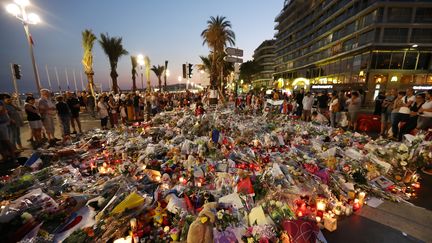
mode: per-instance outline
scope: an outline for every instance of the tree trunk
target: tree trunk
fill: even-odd
[[[87,85],[88,87],[87,88],[90,93],[94,98],[95,96],[94,86],[94,82],[93,78],[94,72],[91,72],[87,73],[86,71],[85,75],[86,74],[88,81],[88,85]]]
[[[117,81],[117,76],[118,76],[115,70],[112,70],[110,75],[112,79],[112,91],[116,94],[118,94],[119,91]]]
[[[163,91],[161,90],[162,86],[162,83],[161,76],[158,76],[159,91],[159,92]]]
[[[136,77],[134,74],[132,77],[133,84],[132,89],[134,93],[137,89],[136,82]]]

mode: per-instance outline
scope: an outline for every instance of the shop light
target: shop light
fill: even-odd
[[[398,77],[396,76],[392,76],[391,78],[391,82],[397,82],[398,81]]]
[[[360,77],[363,77],[364,75],[364,71],[362,69],[359,74]]]

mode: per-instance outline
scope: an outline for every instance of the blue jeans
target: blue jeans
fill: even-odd
[[[68,115],[64,116],[59,116],[61,123],[61,124],[63,135],[64,136],[70,135],[70,130],[71,116],[67,116]]]
[[[331,127],[334,127],[332,128],[336,127],[337,112],[330,112],[330,117]]]
[[[20,127],[15,125],[10,125],[8,126],[9,130],[9,135],[10,141],[13,145],[17,145],[22,146],[21,142],[20,133]]]

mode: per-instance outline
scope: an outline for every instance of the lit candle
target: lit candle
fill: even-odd
[[[321,200],[317,201],[317,206],[316,204],[317,210],[321,211],[325,211],[326,209],[326,203],[324,201]]]
[[[180,183],[184,183],[184,180],[186,180],[182,177],[180,177],[179,180]]]
[[[161,179],[161,177],[160,176],[156,176],[155,179],[158,183]]]
[[[130,225],[132,230],[135,230],[137,223],[137,222],[136,218],[132,218],[131,220],[130,218]]]
[[[303,215],[302,211],[298,211],[297,214],[298,217],[302,217]]]
[[[199,187],[203,186],[202,185],[201,182],[198,182],[197,185]]]
[[[362,205],[363,205],[366,194],[365,192],[360,192],[359,195],[359,204]]]
[[[361,207],[358,199],[355,199],[354,202],[353,207],[354,211],[355,211],[359,209],[361,208],[359,207]]]
[[[319,223],[321,222],[321,217],[317,216],[316,217],[316,222]]]
[[[146,165],[143,165],[142,168],[142,170],[145,170],[146,169]]]

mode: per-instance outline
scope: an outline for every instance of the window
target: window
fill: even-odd
[[[431,57],[432,59],[432,53],[420,53],[417,66],[417,70],[427,70],[431,68],[432,68],[432,62]]]
[[[400,69],[402,68],[403,60],[404,53],[400,52],[394,52],[396,53],[392,53],[392,56],[390,65],[390,69]]]
[[[388,22],[399,23],[410,23],[411,21],[411,17],[412,9],[410,8],[389,8],[388,11]]]
[[[416,43],[431,43],[432,41],[432,29],[413,29],[412,32],[411,42]],[[432,16],[432,11],[431,14]]]
[[[391,55],[391,53],[375,53],[373,54],[372,65],[375,65],[375,68],[378,69],[388,69],[389,67]]]
[[[418,23],[432,23],[432,8],[417,8],[415,18],[415,22]]]
[[[383,42],[392,43],[407,43],[408,29],[404,28],[387,28],[385,29],[384,30],[384,35]]]
[[[369,31],[360,35],[359,40],[359,45],[362,46],[360,45],[365,45],[365,44],[373,42],[374,38],[374,30],[370,30],[372,31]]]
[[[416,62],[417,58],[417,52],[407,52],[405,56],[405,59],[403,69],[406,69],[411,70],[415,69]]]

